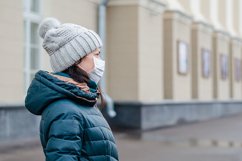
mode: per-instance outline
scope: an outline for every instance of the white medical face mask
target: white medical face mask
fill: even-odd
[[[94,57],[93,56],[94,63],[94,67],[93,71],[88,74],[91,80],[96,81],[94,82],[98,83],[103,75],[105,68],[105,61],[104,61],[101,59]]]

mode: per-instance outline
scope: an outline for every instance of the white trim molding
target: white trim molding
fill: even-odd
[[[152,16],[153,15],[159,15],[166,9],[167,3],[165,1],[161,0],[110,0],[110,3],[109,1],[108,6],[130,6],[134,5],[136,6],[140,6],[149,10]]]
[[[110,6],[123,6],[136,5],[141,6],[148,9],[153,12],[155,13],[159,13],[163,12],[167,5],[167,3],[165,1],[161,0],[110,0],[109,4],[107,5]]]
[[[101,2],[101,0],[88,0],[91,2],[96,4],[100,4]]]

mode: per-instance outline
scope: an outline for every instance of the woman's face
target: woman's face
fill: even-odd
[[[97,49],[91,53],[86,55],[86,56],[82,58],[80,62],[77,64],[76,65],[80,68],[84,70],[88,73],[89,73],[93,70],[95,66],[94,67],[94,62],[93,57],[100,58],[100,50],[99,48]]]

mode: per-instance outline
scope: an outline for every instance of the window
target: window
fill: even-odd
[[[229,66],[228,65],[228,55],[226,54],[220,54],[220,68],[221,78],[222,80],[226,80],[228,76],[229,67],[228,69]]]
[[[184,41],[182,41],[178,40],[177,43],[177,51],[178,53],[177,58],[178,62],[177,65],[178,73],[182,75],[184,75],[188,74],[189,66],[189,50],[188,43],[187,43]]]
[[[41,57],[40,48],[41,50],[40,39],[38,33],[38,26],[41,20],[41,0],[23,0],[24,6],[24,80],[25,78],[24,83],[25,91],[26,91],[32,80],[35,74],[41,67]]]
[[[202,48],[202,59],[201,57],[202,65],[202,76],[205,78],[209,78],[211,73],[211,54],[210,50],[206,49],[207,48]]]
[[[236,82],[240,82],[241,80],[241,60],[238,58],[234,58],[234,75],[235,77],[234,78]]]

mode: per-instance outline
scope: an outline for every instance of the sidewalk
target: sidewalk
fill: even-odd
[[[116,137],[121,161],[242,161],[242,114],[236,116],[203,122],[201,123],[196,123],[157,130],[143,133],[141,137],[141,140],[133,137],[126,133],[116,133]],[[0,161],[44,161],[44,157],[40,145],[36,145],[35,147],[20,149],[16,149],[12,151],[0,153]]]

